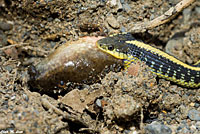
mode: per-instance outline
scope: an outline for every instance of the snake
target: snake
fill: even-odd
[[[150,69],[150,71],[158,76],[158,77],[163,78],[172,82],[178,85],[189,88],[196,88],[200,87],[200,62],[197,62],[197,63],[193,65],[187,64],[183,62],[175,57],[163,51],[145,43],[144,42],[134,38],[134,36],[130,33],[121,33],[119,34],[115,34],[101,39],[96,42],[97,47],[104,52],[109,54],[115,57],[115,58],[123,60],[124,67],[127,68],[133,63],[137,61],[141,61],[145,63]]]

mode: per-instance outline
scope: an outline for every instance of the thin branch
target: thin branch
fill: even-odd
[[[18,44],[14,44],[0,48],[0,50],[3,50],[8,49],[14,47],[19,47],[24,45],[28,45],[30,43],[20,43]]]
[[[144,32],[149,29],[152,29],[158,26],[170,21],[171,20],[179,13],[185,8],[187,7],[194,2],[196,1],[194,0],[183,0],[176,5],[177,6],[172,7],[162,15],[150,21],[136,24],[132,25],[134,26],[129,26],[129,32],[136,33],[140,32]]]

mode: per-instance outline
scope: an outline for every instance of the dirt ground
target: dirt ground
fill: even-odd
[[[36,65],[59,46],[69,41],[74,41],[84,36],[106,36],[116,33],[129,31],[129,25],[140,22],[151,20],[163,14],[172,6],[176,5],[181,0],[145,0],[141,1],[137,0],[101,0],[97,1],[89,0],[39,0],[35,1],[25,0],[0,0],[0,133],[52,134],[77,133],[114,133],[135,134],[140,133],[157,134],[161,133],[168,134],[172,133],[187,134],[196,134],[200,133],[200,90],[184,88],[163,79],[159,79],[149,71],[149,70],[142,62],[135,65],[138,71],[131,75],[130,71],[110,72],[98,82],[89,85],[85,84],[80,88],[76,87],[69,93],[52,94],[44,93],[34,90],[28,83],[30,78],[27,72],[29,65]],[[179,59],[189,64],[193,64],[200,59],[200,1],[196,1],[192,5],[185,9],[171,21],[165,24],[143,33],[138,33],[134,35],[149,44],[173,55]]]

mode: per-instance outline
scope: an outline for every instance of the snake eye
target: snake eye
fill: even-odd
[[[101,48],[103,46],[100,42],[99,45]]]
[[[112,51],[114,48],[112,45],[109,45],[108,48],[108,50]]]

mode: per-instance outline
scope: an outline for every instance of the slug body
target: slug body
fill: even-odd
[[[123,63],[126,68],[132,63],[138,60],[145,62],[147,66],[148,65],[152,72],[159,76],[159,77],[164,78],[182,86],[190,88],[195,88],[200,87],[200,69],[199,64],[197,65],[190,65],[186,64],[172,56],[160,50],[142,42],[137,40],[129,33],[123,33],[121,34],[113,35],[109,37],[98,40],[96,44],[101,50],[119,59],[123,59]]]
[[[91,84],[97,81],[101,74],[107,66],[108,67],[113,66],[118,64],[122,64],[121,60],[114,58],[110,55],[99,50],[96,45],[95,42],[100,38],[94,37],[90,37],[86,38],[82,38],[77,41],[69,42],[67,44],[63,45],[58,48],[51,54],[46,58],[36,65],[29,68],[30,80],[29,82],[32,87],[40,89],[40,91],[49,92],[59,89],[59,85],[64,86],[67,82],[80,83]]]

